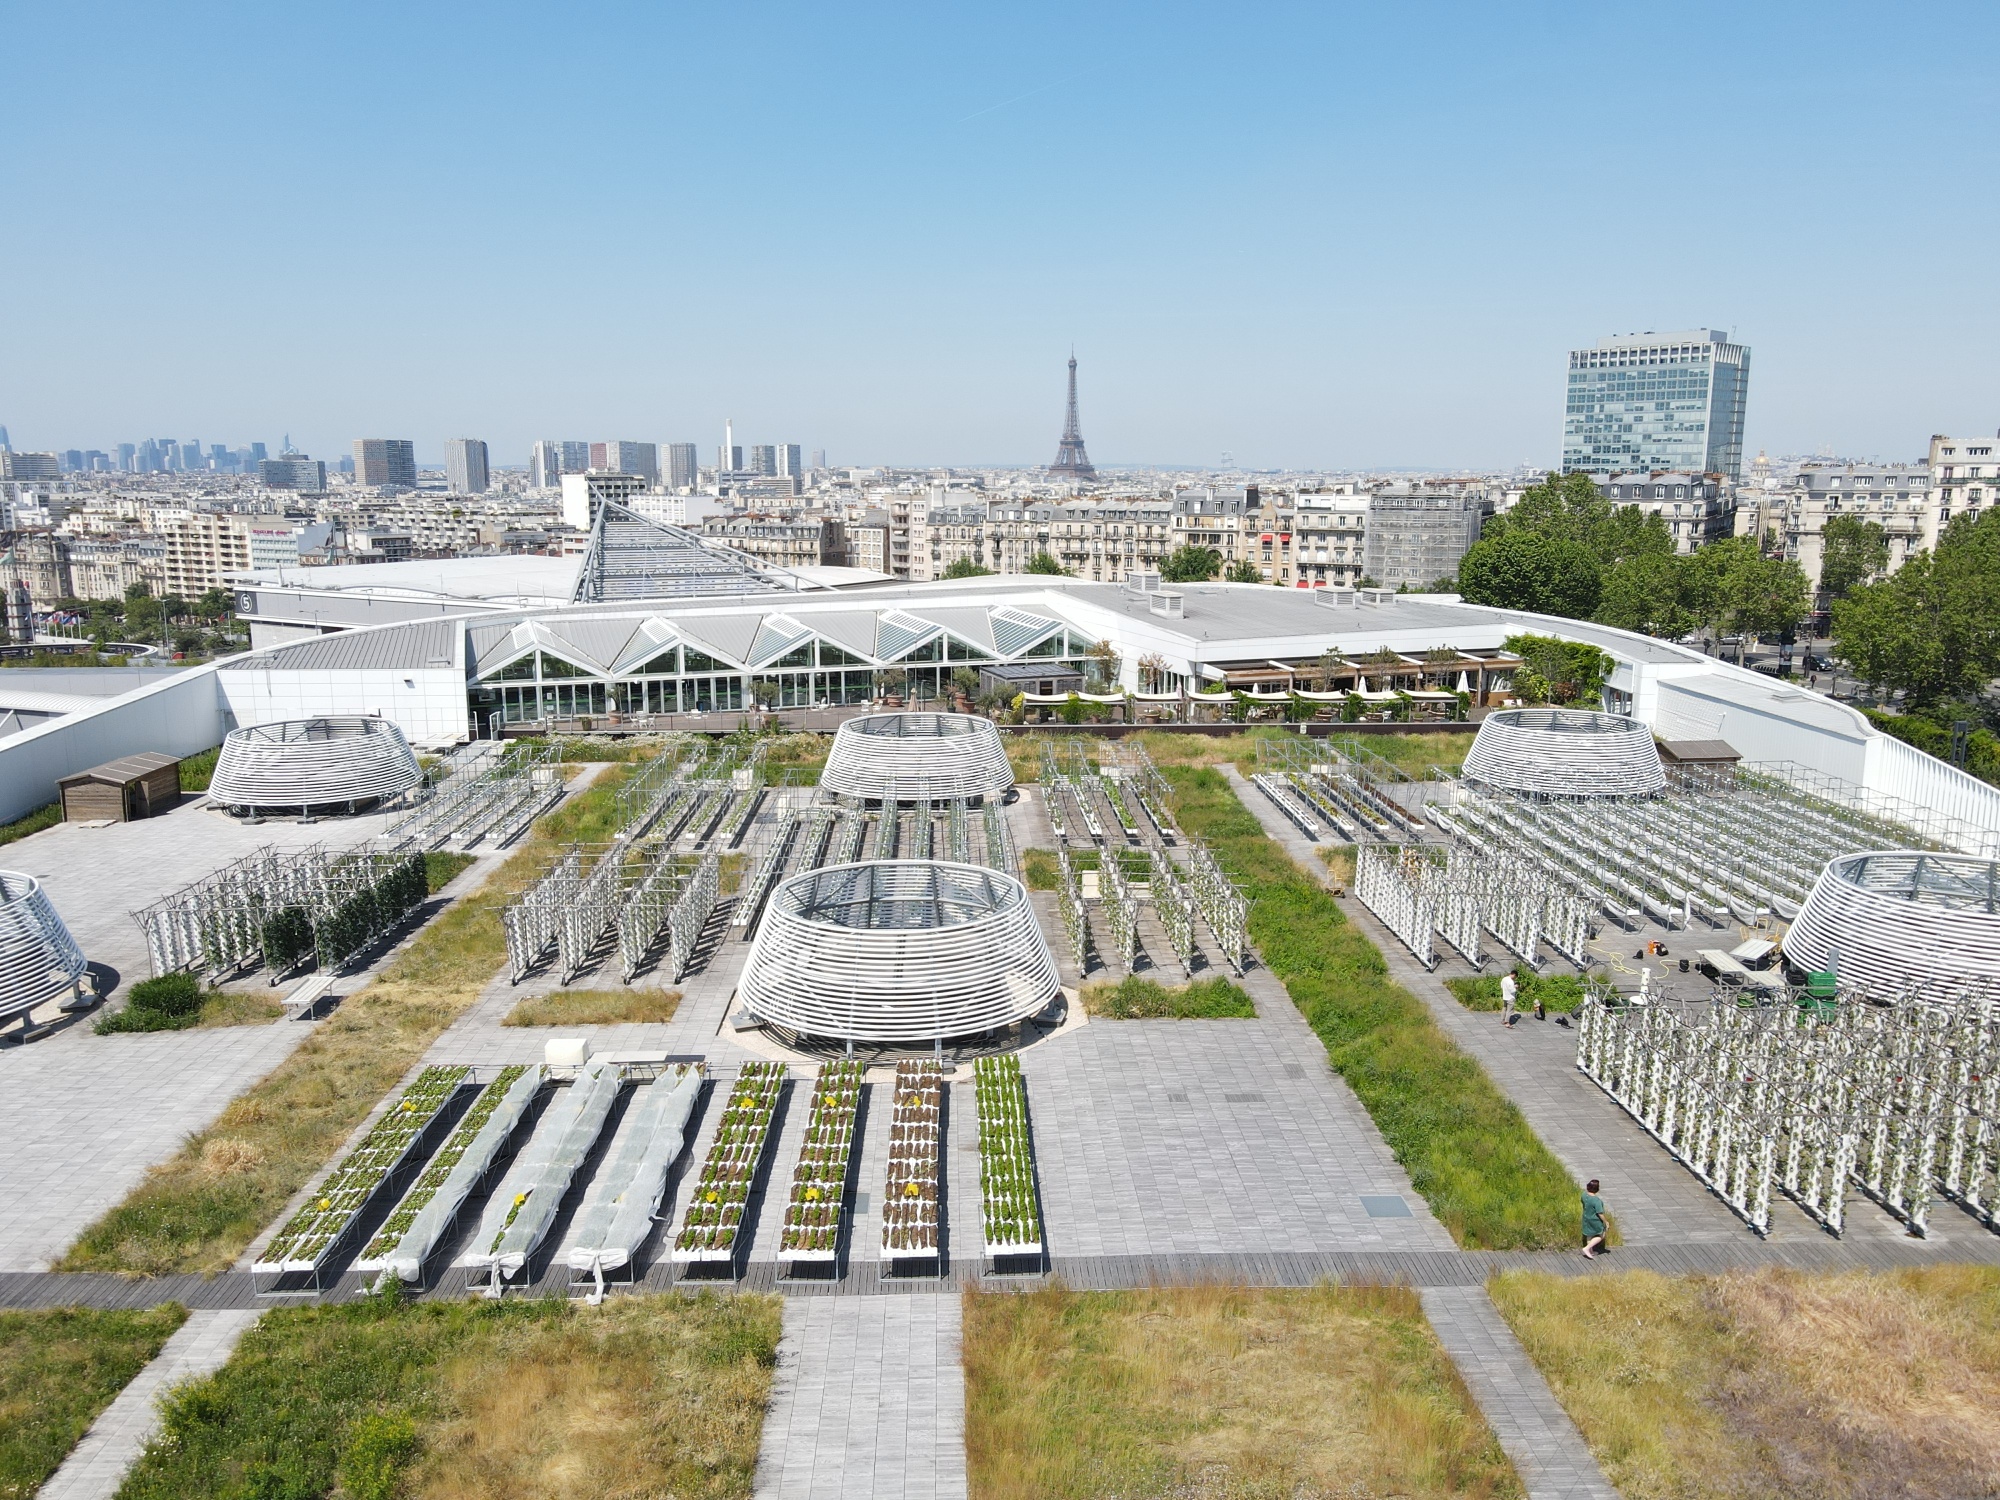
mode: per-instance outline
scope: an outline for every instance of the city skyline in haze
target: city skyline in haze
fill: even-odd
[[[452,436],[482,435],[497,467],[523,464],[537,438],[575,433],[711,443],[731,414],[749,442],[799,441],[856,464],[1046,464],[1062,428],[1063,361],[1076,345],[1083,433],[1095,464],[1268,468],[1490,468],[1560,464],[1566,351],[1625,333],[1712,325],[1757,350],[1744,450],[1917,457],[1931,432],[2000,426],[1999,316],[1987,291],[1999,157],[1992,7],[1690,7],[1673,17],[1510,7],[1009,10],[1005,17],[786,7],[716,16],[610,6],[565,13],[406,11],[363,5],[332,13],[58,7],[15,17],[19,77],[0,105],[8,201],[50,210],[0,241],[0,277],[16,291],[0,356],[0,412],[18,448],[99,447],[145,434],[291,435],[306,453],[334,457],[367,432],[409,433],[432,463]],[[756,57],[766,88],[695,59]],[[86,115],[65,106],[82,69],[101,103]],[[300,84],[332,105],[299,109]]]

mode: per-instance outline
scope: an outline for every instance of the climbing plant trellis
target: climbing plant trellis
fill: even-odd
[[[154,974],[194,970],[216,975],[247,971],[264,963],[276,978],[311,961],[324,970],[337,970],[406,918],[429,894],[421,853],[330,852],[321,845],[283,854],[267,846],[133,914],[145,936]]]
[[[1543,961],[1538,948],[1544,943],[1574,964],[1582,964],[1591,931],[1591,904],[1561,883],[1548,879],[1537,866],[1504,862],[1464,846],[1364,844],[1356,847],[1355,895],[1429,968],[1438,960],[1432,934],[1441,935],[1461,957],[1478,968],[1491,956],[1483,935],[1488,933],[1520,959],[1538,968]]]
[[[1644,991],[1633,1001],[1596,986],[1579,1011],[1578,1067],[1761,1233],[1769,1231],[1771,1192],[1776,1188],[1836,1235],[1844,1229],[1846,1193],[1857,1188],[1923,1235],[1934,1199],[1952,1199],[1993,1229],[2000,1176],[2000,1020],[1984,991],[1910,991],[1883,1004],[1849,991],[1832,1002],[1754,1007],[1726,998],[1691,1009],[1656,1003]]]

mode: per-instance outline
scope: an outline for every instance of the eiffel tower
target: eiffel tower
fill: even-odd
[[[1056,458],[1048,471],[1052,474],[1083,480],[1093,480],[1096,472],[1087,455],[1080,431],[1077,406],[1076,379],[1077,362],[1073,354],[1068,361],[1068,396],[1066,422]]]

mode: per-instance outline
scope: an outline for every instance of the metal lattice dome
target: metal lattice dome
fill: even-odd
[[[969,715],[922,712],[893,712],[853,718],[840,727],[821,778],[821,787],[838,795],[863,799],[932,800],[974,799],[1001,794],[1015,785],[1012,770],[996,727],[989,720]]]
[[[87,966],[85,958],[37,879],[24,873],[0,870],[0,1021],[22,1015],[44,1003],[72,994]]]
[[[1913,982],[1946,985],[1985,984],[2000,996],[2000,861],[1972,856],[1911,851],[1884,851],[1847,855],[1828,862],[1782,942],[1789,962],[1811,972],[1835,971],[1842,983],[1866,988],[1884,998],[1899,994]]]
[[[234,730],[225,739],[209,788],[210,800],[234,809],[284,811],[370,805],[398,797],[422,781],[422,772],[408,743],[394,722],[371,716],[333,716],[268,723]]]
[[[1542,707],[1505,710],[1488,715],[1482,722],[1463,766],[1464,779],[1500,789],[1538,796],[1563,797],[1649,796],[1665,790],[1666,776],[1649,728],[1631,718],[1592,710]]]
[[[1060,992],[1058,973],[1024,886],[1010,876],[985,867],[928,861],[882,861],[830,866],[792,878],[773,892],[740,981],[739,994],[757,1019],[809,1036],[865,1041],[918,1043],[973,1035],[1016,1023],[1045,1009]]]

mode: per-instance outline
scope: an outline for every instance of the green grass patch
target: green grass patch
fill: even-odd
[[[1219,976],[1169,988],[1143,976],[1132,975],[1115,984],[1103,983],[1086,986],[1081,995],[1089,1015],[1105,1019],[1195,1019],[1252,1018],[1257,1014],[1250,996],[1241,987]]]
[[[163,1431],[124,1481],[121,1500],[233,1500],[244,1497],[542,1496],[749,1496],[781,1326],[779,1298],[709,1294],[619,1297],[594,1310],[554,1299],[405,1303],[391,1295],[334,1306],[271,1309],[217,1374],[181,1388],[165,1402]]]
[[[1054,891],[1060,882],[1060,870],[1055,852],[1048,849],[1035,848],[1024,851],[1021,858],[1022,880],[1030,890]]]
[[[1251,900],[1251,941],[1326,1046],[1332,1064],[1355,1091],[1416,1188],[1461,1246],[1483,1249],[1556,1248],[1575,1243],[1578,1187],[1488,1076],[1439,1029],[1420,1000],[1390,980],[1380,951],[1347,921],[1334,897],[1266,835],[1217,770],[1177,766],[1164,772],[1178,790],[1182,827],[1205,840]]]
[[[218,746],[181,758],[178,768],[179,788],[184,795],[207,792],[221,751]]]
[[[475,862],[475,856],[461,852],[429,851],[424,854],[426,879],[428,894],[435,895],[467,868]]]
[[[560,990],[520,1001],[501,1022],[510,1027],[573,1026],[668,1022],[675,1016],[681,997],[677,991],[622,989],[596,990]]]
[[[1210,1285],[1075,1294],[1059,1284],[1029,1293],[966,1293],[963,1326],[966,1452],[970,1493],[977,1500],[1097,1500],[1101,1497],[1211,1497],[1215,1500],[1291,1500],[1295,1497],[1380,1496],[1497,1500],[1522,1494],[1518,1479],[1425,1319],[1417,1294],[1407,1287],[1329,1287],[1284,1291]]]
[[[60,802],[51,802],[0,828],[0,847],[52,827],[64,821]]]
[[[1571,1014],[1581,1005],[1585,992],[1582,977],[1572,974],[1538,975],[1524,966],[1516,966],[1513,972],[1516,979],[1517,1011],[1531,1012],[1539,998],[1546,1013]],[[1447,978],[1444,983],[1463,1006],[1472,1011],[1497,1012],[1501,1009],[1501,977],[1495,974]]]
[[[0,1313],[0,1500],[28,1500],[61,1463],[100,1412],[153,1359],[188,1314],[179,1304],[167,1303],[143,1311],[64,1308]]]
[[[616,789],[624,773],[615,767],[539,822],[519,851],[486,880],[422,929],[368,986],[345,1000],[284,1063],[232,1102],[208,1129],[194,1134],[120,1203],[88,1227],[64,1256],[60,1269],[156,1274],[226,1270],[312,1175],[333,1155],[380,1098],[400,1081],[437,1036],[473,1003],[506,959],[499,911],[548,870],[569,842],[607,839],[617,823]]]

